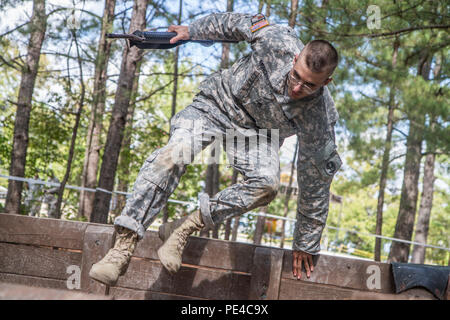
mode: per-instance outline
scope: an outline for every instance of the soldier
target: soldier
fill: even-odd
[[[333,129],[338,117],[333,101],[326,86],[338,62],[338,55],[332,44],[322,40],[313,41],[304,46],[292,28],[279,25],[271,25],[264,16],[233,13],[217,13],[197,20],[188,26],[170,26],[168,30],[178,34],[170,42],[191,39],[201,39],[246,41],[251,44],[252,52],[239,60],[228,69],[214,73],[202,82],[193,103],[175,115],[171,121],[170,139],[167,145],[153,152],[143,165],[122,214],[114,220],[117,233],[115,245],[102,260],[92,266],[90,273],[92,278],[109,285],[114,284],[127,266],[138,240],[142,238],[146,229],[154,220],[176,187],[188,163],[206,146],[219,140],[221,136],[244,138],[245,144],[237,147],[227,139],[226,150],[233,167],[245,176],[244,181],[224,189],[211,198],[206,193],[199,195],[199,210],[184,219],[162,225],[159,233],[164,243],[158,252],[161,263],[171,273],[177,272],[181,265],[181,256],[189,235],[204,228],[211,228],[226,219],[269,204],[276,196],[280,182],[280,173],[278,148],[286,138],[297,133],[300,145],[297,165],[299,189],[297,217],[293,247],[293,275],[300,279],[302,265],[304,263],[308,278],[313,270],[312,256],[319,252],[321,235],[327,219],[329,200],[329,189],[334,175],[341,165],[341,161],[337,153]],[[179,155],[181,150],[183,161],[173,155]]]

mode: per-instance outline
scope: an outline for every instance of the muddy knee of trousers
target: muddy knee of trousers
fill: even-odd
[[[205,229],[211,229],[214,227],[214,223],[211,214],[209,196],[207,193],[203,193],[199,195],[199,206],[201,215],[203,222],[205,225]]]
[[[278,192],[280,185],[280,181],[278,176],[266,176],[258,179],[256,183],[259,187],[261,190],[261,192],[259,196],[264,203],[263,205],[267,205],[268,204],[273,200],[274,200]]]

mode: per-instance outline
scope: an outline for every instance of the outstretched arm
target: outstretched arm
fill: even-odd
[[[320,241],[326,222],[329,206],[329,190],[334,175],[341,165],[341,161],[336,151],[333,125],[329,124],[324,103],[319,106],[306,110],[302,116],[299,137],[299,150],[297,168],[299,192],[298,200],[297,221],[294,233],[294,239],[293,248],[294,252],[293,271],[295,277],[300,278],[302,263],[303,263],[309,277],[312,257],[320,251]]]
[[[176,32],[177,36],[171,39],[171,43],[174,43],[180,40],[222,40],[243,41],[252,42],[256,39],[257,31],[269,25],[267,19],[262,15],[255,15],[227,12],[229,13],[215,13],[196,20],[188,26],[179,26],[173,25],[168,28],[168,32]]]

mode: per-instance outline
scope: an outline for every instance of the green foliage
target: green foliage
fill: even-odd
[[[40,172],[48,174],[47,170],[49,169],[52,163],[56,163],[65,164],[68,145],[71,135],[70,121],[62,119],[52,110],[47,107],[42,103],[35,105],[32,109],[32,116],[30,120],[30,127],[29,144],[27,156],[27,171],[25,175],[32,176],[36,173]]]

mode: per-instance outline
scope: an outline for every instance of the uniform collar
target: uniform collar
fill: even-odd
[[[281,72],[275,72],[271,74],[269,79],[274,90],[276,94],[283,95],[284,95],[285,88],[288,75],[292,68],[292,63],[286,63],[288,64],[284,64],[284,65],[280,71]]]

